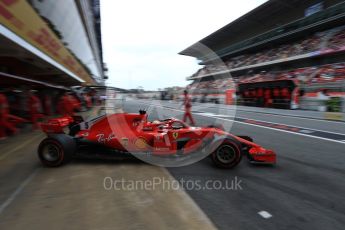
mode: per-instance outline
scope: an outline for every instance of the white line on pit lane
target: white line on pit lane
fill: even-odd
[[[11,195],[5,202],[0,205],[0,216],[2,213],[15,199],[22,191],[26,186],[34,177],[37,174],[38,170],[37,168],[27,179],[22,182],[19,186]]]
[[[244,112],[260,114],[266,114],[272,116],[287,117],[291,118],[308,120],[322,122],[335,123],[335,122],[340,123],[342,123],[338,121],[326,120],[318,118],[310,118],[297,115],[289,114],[281,114],[265,112],[259,112],[251,110],[246,110],[239,108],[234,108],[228,107],[225,105],[218,105],[217,108],[223,110],[231,110]],[[207,108],[213,108],[215,107],[214,104],[210,104],[209,107],[204,107]],[[196,108],[197,105],[197,103],[195,107],[194,105],[193,108]],[[162,105],[162,103],[159,104]],[[177,104],[179,103],[174,103]]]
[[[231,117],[234,117],[232,116],[221,114],[216,114],[208,112],[201,112],[197,114],[206,116],[217,117],[225,117],[223,118],[228,117],[230,118]]]
[[[259,215],[266,219],[268,219],[272,217],[272,216],[269,212],[265,211],[261,211],[257,213],[259,214]]]
[[[312,128],[308,128],[294,125],[290,125],[278,123],[271,122],[258,119],[254,119],[242,117],[239,116],[236,118],[251,120],[262,122],[274,124],[281,125],[292,126],[290,127],[299,128],[304,130],[315,131],[313,132],[317,131],[327,133],[339,135],[344,135],[344,133],[341,133],[329,131],[321,130]]]
[[[236,118],[251,120],[267,123],[272,124],[283,125],[290,126],[295,128],[299,128],[301,129],[300,132],[306,134],[311,134],[317,131],[327,133],[339,135],[345,135],[342,133],[335,132],[322,130],[311,128],[307,128],[299,126],[282,124],[278,123],[270,122],[262,120],[256,119],[247,118],[243,117],[238,117]],[[232,117],[230,116],[220,114],[216,114],[208,112],[204,112],[200,111],[196,114],[199,115],[211,117],[221,118]],[[240,121],[236,121],[234,122],[238,122]]]
[[[232,121],[234,122],[246,125],[253,126],[261,128],[273,130],[288,133],[303,136],[311,138],[319,139],[333,142],[337,143],[344,144],[345,142],[338,140],[337,140],[326,138],[300,133],[280,129],[269,127],[253,124],[248,123],[239,121]],[[161,108],[173,111],[175,111],[183,113],[184,111],[176,109],[171,108],[164,106],[155,105],[156,108]],[[222,118],[218,118],[217,119],[226,121],[230,121],[228,119]],[[211,116],[203,115],[198,113],[197,115],[208,117],[212,117]],[[326,132],[328,131],[324,131],[322,132]]]
[[[293,127],[298,128],[302,129],[301,130],[299,134],[308,134],[306,135],[311,136],[312,135],[308,135],[313,133],[316,131],[333,134],[339,135],[343,135],[345,134],[336,132],[321,130],[312,128],[308,128],[294,125],[290,125],[277,123],[274,123],[267,121],[256,119],[242,117],[238,116],[237,118],[244,119],[253,120],[268,123],[273,124],[284,125]],[[222,119],[228,120],[224,118],[235,118],[232,116],[220,114],[216,114],[209,112],[197,111],[196,115],[199,115],[209,117],[213,117],[217,118]],[[166,107],[161,105],[160,107],[184,112],[184,111],[177,109]],[[318,137],[316,138],[319,138],[335,141],[339,143],[344,141],[340,141],[326,138]],[[249,123],[238,121],[233,121],[236,122],[244,124],[248,124]],[[277,129],[273,128],[273,129],[278,130],[284,131],[285,130]],[[265,126],[257,125],[255,126],[263,127]],[[269,127],[264,127],[267,128],[271,128]]]

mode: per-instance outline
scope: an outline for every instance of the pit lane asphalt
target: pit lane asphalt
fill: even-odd
[[[313,138],[235,122],[232,129],[233,133],[252,136],[259,144],[276,150],[278,157],[277,167],[251,166],[244,161],[234,170],[221,170],[214,167],[211,162],[207,159],[189,166],[169,169],[170,173],[178,180],[182,179],[195,181],[199,180],[203,185],[209,180],[230,181],[237,177],[241,182],[242,190],[187,190],[188,193],[219,229],[344,229],[344,173],[343,144]],[[73,162],[65,167],[54,169],[42,168],[35,154],[38,142],[44,136],[39,132],[34,132],[23,136],[19,135],[7,140],[11,145],[1,145],[0,164],[0,205],[11,201],[0,215],[0,229],[61,229],[131,228],[129,229],[149,228],[154,221],[162,228],[167,226],[173,228],[182,223],[195,222],[181,198],[164,193],[153,193],[149,192],[144,194],[107,192],[102,188],[102,180],[105,176],[118,177],[127,177],[137,179],[147,173],[151,176],[161,174],[154,166],[122,162],[117,163],[97,162]],[[312,121],[293,118],[281,117],[275,122],[313,128],[318,125]],[[156,107],[157,112],[150,113],[150,119],[156,119],[160,113],[167,117],[176,116],[181,118],[182,113],[165,108]],[[138,108],[145,106],[142,101],[129,101],[124,105],[127,112],[138,112]],[[214,123],[214,118],[195,114],[199,126]],[[333,131],[341,130],[338,122],[328,122],[317,127]],[[272,214],[271,218],[266,219],[259,215],[262,210]],[[193,109],[206,112],[208,108],[203,105]],[[217,109],[208,111],[215,114],[219,113]],[[252,113],[251,119],[259,118]],[[157,208],[156,202],[161,206],[166,208]],[[171,107],[171,102],[163,105]],[[272,121],[269,115],[266,121]],[[176,214],[180,221],[176,223]]]
[[[76,160],[67,165],[57,168],[46,168],[41,165],[37,157],[37,146],[45,136],[41,131],[31,131],[27,130],[0,143],[0,230],[15,229],[33,229],[38,230],[55,229],[59,230],[64,229],[153,229],[215,229],[214,225],[189,196],[183,191],[179,189],[167,189],[160,184],[152,187],[152,181],[160,180],[172,185],[176,183],[166,169],[146,164],[136,161]],[[132,181],[139,184],[133,187]],[[126,181],[123,187],[121,180]]]
[[[232,127],[231,132],[238,135],[249,135],[258,143],[277,152],[278,162],[276,166],[254,166],[247,163],[245,158],[237,168],[230,170],[222,170],[214,167],[208,158],[188,166],[168,169],[177,180],[192,181],[205,185],[209,181],[217,180],[222,182],[234,180],[236,176],[241,182],[242,190],[219,189],[193,189],[185,188],[190,195],[219,229],[339,229],[343,229],[345,225],[345,169],[344,150],[345,144],[337,143],[308,136],[303,136],[295,134],[242,123],[234,122]],[[326,122],[310,119],[304,119],[282,116],[265,115],[238,111],[237,116],[289,125],[322,130],[330,132],[344,133],[345,128],[344,123],[334,122]],[[161,102],[127,101],[124,109],[129,112],[135,112],[140,108],[147,108],[149,112],[149,118],[154,119],[174,116],[178,118],[182,118],[182,113],[179,109],[179,103]],[[198,126],[215,123],[214,117],[204,116],[201,112],[219,114],[221,110],[216,107],[206,108],[209,106],[198,105],[192,109],[200,113],[194,113]],[[259,214],[263,210],[273,216],[267,219]],[[230,122],[223,119],[216,123]]]

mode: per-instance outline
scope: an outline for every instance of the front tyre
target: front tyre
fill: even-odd
[[[212,159],[214,163],[217,167],[222,168],[229,169],[235,167],[241,160],[242,156],[241,151],[238,144],[236,142],[229,140],[227,140],[220,144],[217,148],[212,154]]]
[[[49,137],[43,140],[40,144],[38,148],[38,156],[43,165],[47,166],[48,167],[57,167],[67,163],[71,160],[75,150],[75,141],[67,136],[63,135],[64,136]]]

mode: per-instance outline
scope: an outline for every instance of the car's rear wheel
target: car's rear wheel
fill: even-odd
[[[38,156],[43,165],[50,167],[57,167],[67,163],[71,160],[75,150],[75,145],[74,141],[66,137],[60,136],[61,137],[53,138],[50,137],[45,139],[40,143],[38,150]]]
[[[238,144],[233,141],[229,140],[227,140],[220,144],[217,148],[212,154],[212,159],[216,166],[221,168],[225,168],[229,169],[235,167],[241,160],[242,156],[241,151],[238,145]]]

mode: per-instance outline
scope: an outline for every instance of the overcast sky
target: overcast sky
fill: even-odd
[[[266,1],[264,0],[215,0],[211,1],[191,0],[176,0],[172,1],[156,0],[101,0],[103,49],[104,57],[109,69],[109,78],[107,85],[128,89],[142,86],[146,90],[154,90],[171,86],[185,86],[189,83],[185,79],[200,68],[195,59],[176,54],[184,49]]]

